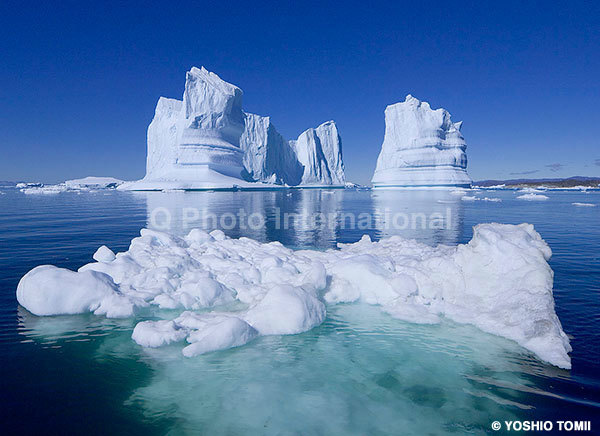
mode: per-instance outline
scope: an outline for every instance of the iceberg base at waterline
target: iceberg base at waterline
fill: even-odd
[[[562,368],[570,368],[570,343],[554,310],[552,268],[547,264],[552,251],[531,225],[480,224],[475,227],[472,240],[464,245],[432,247],[396,236],[373,242],[366,236],[356,243],[339,245],[338,249],[325,251],[289,249],[277,242],[263,243],[247,238],[231,239],[219,230],[208,233],[195,229],[183,238],[147,229],[141,230],[141,236],[133,239],[128,251],[115,254],[103,245],[93,258],[98,261],[83,266],[76,272],[50,266],[38,266],[22,277],[17,289],[17,300],[34,315],[70,314],[91,312],[109,317],[135,317],[140,320],[133,331],[132,339],[141,346],[151,348],[180,343],[183,355],[188,357],[212,351],[241,346],[262,335],[284,335],[305,332],[321,324],[327,316],[328,307],[341,303],[359,302],[378,306],[393,317],[412,323],[439,323],[444,318],[459,323],[472,325],[485,332],[511,339],[544,361]]]
[[[271,189],[282,188],[282,186],[271,184],[248,182],[241,178],[222,172],[217,171],[207,166],[199,166],[187,172],[188,177],[182,176],[181,172],[173,176],[167,175],[157,178],[149,177],[133,182],[126,182],[117,188],[120,190],[127,191],[150,191],[173,190],[203,190],[248,189]]]

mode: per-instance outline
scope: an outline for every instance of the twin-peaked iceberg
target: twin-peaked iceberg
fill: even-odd
[[[276,184],[284,185],[344,185],[345,180],[342,158],[341,140],[334,121],[327,122],[315,129],[306,130],[296,141],[286,141],[276,130],[269,118],[245,113],[242,109],[242,90],[203,68],[193,67],[186,75],[185,89],[182,100],[161,97],[156,107],[154,118],[148,128],[146,175],[142,180],[122,185],[120,189],[135,190],[255,188],[266,187]]]
[[[386,126],[384,140],[372,181],[374,188],[412,188],[447,187],[470,187],[471,180],[467,173],[466,143],[460,131],[462,122],[452,123],[450,114],[443,109],[432,110],[429,104],[408,95],[404,101],[387,107],[385,111],[385,122]]]
[[[315,186],[329,185],[341,186],[345,184],[344,166],[342,158],[342,148],[341,139],[334,121],[328,121],[315,128],[306,129],[296,140],[287,141],[276,130],[269,117],[264,117],[253,114],[246,114],[246,128],[240,141],[244,154],[244,166],[249,176],[254,180],[266,182],[290,185]]]

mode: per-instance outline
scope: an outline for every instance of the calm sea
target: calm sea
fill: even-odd
[[[11,188],[0,188],[0,390],[0,433],[139,434],[495,434],[489,425],[496,420],[592,420],[592,430],[600,431],[600,297],[600,192],[547,192],[548,201],[533,202],[517,200],[513,191],[481,192],[476,196],[501,198],[502,202],[465,201],[447,192],[379,192],[348,190],[300,190],[267,192],[126,193],[110,191],[48,195],[25,195]],[[375,307],[359,304],[331,306],[324,324],[301,335],[262,337],[246,346],[189,359],[183,358],[177,346],[145,351],[129,338],[137,320],[110,320],[92,315],[36,317],[18,306],[15,296],[17,282],[28,270],[42,263],[75,269],[91,261],[94,251],[103,243],[115,251],[124,251],[143,227],[165,228],[180,235],[195,227],[221,226],[230,237],[246,236],[263,241],[277,241],[294,248],[326,249],[370,235],[374,239],[397,234],[432,245],[465,243],[471,238],[473,225],[483,222],[532,223],[553,250],[556,310],[573,345],[571,372],[543,364],[513,342],[447,321],[432,326],[414,325],[393,319]],[[326,226],[300,220],[281,224],[285,214],[327,216]],[[266,217],[264,226],[248,226],[230,218],[240,212]],[[429,226],[432,215],[444,217],[444,226]],[[353,227],[343,214],[363,219]],[[573,202],[592,203],[598,207],[575,207]]]

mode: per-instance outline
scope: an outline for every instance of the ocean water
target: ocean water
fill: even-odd
[[[110,191],[48,195],[25,195],[11,188],[0,188],[0,295],[1,433],[126,434],[494,434],[490,424],[496,420],[592,419],[592,429],[600,428],[600,248],[600,192],[551,191],[546,202],[517,201],[514,191],[486,191],[476,196],[500,198],[502,202],[464,201],[448,192],[402,191],[308,190],[249,192],[129,193]],[[328,249],[339,243],[355,242],[365,233],[376,239],[396,234],[432,245],[465,243],[471,238],[473,225],[483,222],[532,223],[553,250],[554,290],[557,314],[571,340],[573,369],[567,372],[543,363],[511,341],[481,332],[475,328],[445,321],[438,325],[414,325],[391,318],[375,307],[356,303],[330,307],[324,324],[301,335],[261,337],[246,346],[188,359],[181,356],[180,344],[153,350],[139,348],[130,338],[136,319],[116,320],[91,315],[36,317],[19,307],[14,294],[19,279],[35,265],[50,264],[75,269],[88,262],[100,244],[122,252],[143,226],[184,234],[194,227],[220,227],[231,237],[247,236],[262,241],[277,241],[294,248]],[[325,225],[299,220],[281,226],[285,214],[327,217]],[[240,212],[264,217],[264,225],[254,227],[230,218]],[[576,207],[573,202],[594,203],[598,207]],[[433,217],[443,219],[444,226],[430,225]],[[357,218],[354,227],[348,216]]]

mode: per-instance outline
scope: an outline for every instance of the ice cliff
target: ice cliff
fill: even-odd
[[[299,185],[302,181],[303,168],[297,159],[295,151],[288,142],[280,135],[271,121],[270,117],[265,117],[253,114],[246,114],[245,123],[245,128],[240,141],[244,155],[243,164],[249,178],[257,181],[280,184]]]
[[[193,67],[186,75],[186,82],[182,101],[161,97],[157,104],[154,117],[148,128],[147,139],[147,166],[145,179],[122,187],[122,189],[164,189],[175,188],[188,189],[221,188],[231,187],[237,183],[244,183],[242,176],[243,167],[242,162],[243,154],[240,148],[239,140],[244,128],[244,114],[242,110],[242,91],[237,87],[224,81],[220,77],[204,68]]]
[[[193,67],[186,75],[185,89],[182,100],[161,97],[157,104],[154,117],[148,128],[146,174],[143,180],[122,185],[119,189],[134,190],[243,188],[260,187],[255,182],[294,185],[306,184],[317,185],[343,185],[345,180],[343,170],[341,142],[335,123],[327,122],[315,129],[309,129],[300,136],[297,141],[287,141],[278,133],[268,117],[244,113],[242,109],[242,90],[203,68]]]
[[[422,102],[409,94],[404,101],[387,107],[385,111],[385,136],[372,181],[374,188],[435,187],[457,186],[470,187],[471,180],[467,173],[466,143],[460,131],[462,122],[452,123],[450,114],[443,108],[432,110],[428,102]]]
[[[290,142],[296,153],[298,160],[303,167],[302,184],[309,185],[345,185],[345,180],[344,167],[342,157],[342,152],[341,139],[334,121],[328,121],[315,129],[311,128],[305,131],[299,136],[297,140]]]
[[[251,179],[258,181],[283,184],[294,186],[299,185],[330,185],[343,186],[345,182],[341,140],[335,121],[328,121],[315,128],[306,129],[296,140],[287,141],[276,130],[269,117],[264,117],[252,114],[246,114],[245,130],[241,139],[241,146],[244,151],[244,166]]]

